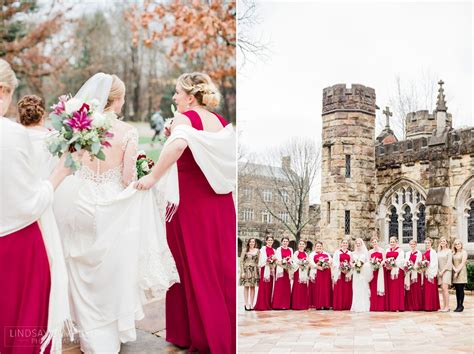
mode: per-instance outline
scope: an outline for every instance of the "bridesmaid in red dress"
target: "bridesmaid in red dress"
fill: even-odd
[[[413,238],[409,243],[410,247],[410,251],[406,253],[405,284],[405,310],[410,311],[419,311],[423,310],[423,305],[422,301],[423,297],[422,291],[421,282],[422,275],[417,271],[417,267],[420,262],[422,258],[422,254],[417,248],[417,241]],[[409,268],[413,268],[410,271]]]
[[[277,261],[276,272],[276,278],[273,295],[272,308],[276,310],[286,310],[290,309],[291,299],[291,294],[290,271],[286,266],[284,268],[285,259],[291,261],[293,254],[292,249],[288,247],[289,242],[288,238],[284,237],[281,241],[282,246],[277,249],[276,254]]]
[[[404,255],[403,251],[399,247],[397,238],[393,236],[390,239],[390,247],[387,251],[385,257],[385,265],[386,271],[385,275],[387,279],[386,300],[386,311],[404,311],[405,307],[404,282],[404,273],[403,269],[405,264]],[[390,261],[393,261],[393,265],[390,265]]]
[[[259,268],[260,266],[260,277],[258,290],[256,303],[254,307],[254,311],[265,311],[272,310],[272,293],[273,287],[275,262],[276,260],[275,255],[275,251],[272,247],[274,240],[273,236],[267,234],[266,239],[266,246],[263,246],[260,251]]]
[[[385,311],[385,301],[386,303],[385,294],[385,283],[386,285],[385,273],[383,267],[383,261],[385,257],[385,253],[383,249],[378,246],[378,238],[375,236],[371,238],[371,243],[373,248],[369,252],[369,260],[372,265],[373,273],[373,277],[369,284],[370,288],[370,311]]]
[[[0,281],[2,285],[0,293],[0,353],[31,354],[39,354],[41,340],[47,329],[51,281],[50,266],[44,240],[38,221],[47,208],[53,203],[54,189],[72,172],[63,166],[63,158],[47,180],[41,180],[30,167],[36,162],[32,161],[33,147],[25,128],[4,117],[11,102],[13,92],[17,85],[17,79],[9,64],[0,58],[0,166],[2,178],[0,178]],[[50,353],[51,343],[46,348],[45,353]],[[30,334],[26,334],[25,328],[31,329]]]
[[[167,239],[180,276],[180,283],[172,286],[166,295],[166,340],[180,347],[188,348],[192,351],[220,353],[234,353],[236,349],[236,266],[235,262],[236,216],[232,193],[218,195],[212,188],[203,172],[196,162],[190,148],[185,140],[179,138],[167,147],[166,153],[162,153],[152,172],[137,182],[138,189],[147,189],[154,185],[177,160],[179,191],[179,204],[175,214],[167,224]],[[213,133],[220,131],[228,124],[223,118],[211,111],[218,105],[220,97],[216,87],[208,75],[201,73],[185,73],[178,78],[175,93],[173,98],[177,105],[177,110],[183,114],[174,117],[170,132],[177,126],[183,124],[198,130]],[[196,244],[199,244],[200,251],[196,251]]]
[[[331,268],[332,261],[331,257],[328,253],[323,251],[323,244],[321,241],[317,241],[315,245],[315,251],[309,255],[311,269],[310,274],[309,292],[310,296],[310,307],[319,310],[327,310],[331,308],[332,304],[332,291]]]
[[[309,262],[307,253],[305,252],[306,244],[305,240],[300,240],[298,244],[298,249],[293,256],[293,261],[298,267],[295,266],[294,278],[291,299],[291,310],[305,310],[309,309],[309,292],[308,288],[309,266]]]
[[[438,270],[438,264],[437,253],[432,248],[432,238],[425,238],[425,248],[426,250],[422,257],[422,262],[428,263],[427,268],[422,268],[421,270],[423,274],[423,311],[436,311],[440,310],[440,305],[438,289],[438,282],[437,278]]]
[[[352,303],[352,269],[350,270],[341,269],[342,264],[349,264],[350,266],[352,260],[351,253],[348,249],[348,240],[344,239],[341,242],[341,248],[335,252],[333,259],[333,269],[332,274],[334,286],[333,297],[333,311],[350,310]]]

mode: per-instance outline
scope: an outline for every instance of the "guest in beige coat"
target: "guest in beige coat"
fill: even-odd
[[[464,308],[463,304],[464,296],[464,288],[467,283],[467,254],[466,250],[464,250],[462,242],[458,239],[456,239],[453,244],[453,254],[452,258],[453,264],[453,284],[456,290],[456,294],[457,306],[454,312],[462,312]]]
[[[446,312],[450,311],[449,304],[449,286],[451,285],[452,277],[452,251],[448,247],[448,243],[446,237],[441,237],[439,243],[437,255],[438,255],[438,282],[441,286],[442,292],[442,305],[441,312]]]

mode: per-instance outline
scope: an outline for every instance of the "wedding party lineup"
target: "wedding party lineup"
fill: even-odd
[[[111,0],[4,0],[1,5],[0,53],[0,284],[0,354],[294,353],[473,353],[474,297],[474,83],[473,79],[474,1],[423,1],[333,2],[329,1],[225,0],[196,1],[178,0],[117,1]]]

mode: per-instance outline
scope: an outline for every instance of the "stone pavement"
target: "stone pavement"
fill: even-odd
[[[238,332],[238,353],[308,353],[313,352],[330,353],[335,352],[368,353],[394,352],[403,353],[427,353],[431,352],[448,353],[474,353],[474,296],[465,296],[465,310],[461,313],[446,313],[406,312],[394,313],[388,312],[370,313],[360,313],[324,311],[291,311],[245,312],[243,302],[243,289],[239,287]],[[451,308],[455,307],[455,296],[451,295]]]
[[[137,340],[134,342],[130,342],[122,345],[120,353],[127,354],[145,354],[168,353],[186,353],[186,352],[166,342],[164,338],[166,337],[164,314],[164,301],[155,301],[144,306],[145,316],[143,320],[137,322]],[[74,343],[66,343],[63,348],[63,354],[81,354],[77,334]]]

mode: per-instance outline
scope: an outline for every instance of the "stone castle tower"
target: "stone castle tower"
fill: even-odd
[[[361,237],[366,240],[375,234],[375,219],[376,201],[375,190],[376,180],[375,157],[375,123],[376,97],[374,89],[358,84],[354,84],[348,89],[344,83],[323,89],[322,128],[322,142],[323,146],[322,157],[321,211],[320,231],[322,240],[326,243],[327,249],[335,249],[343,238],[354,238]]]

